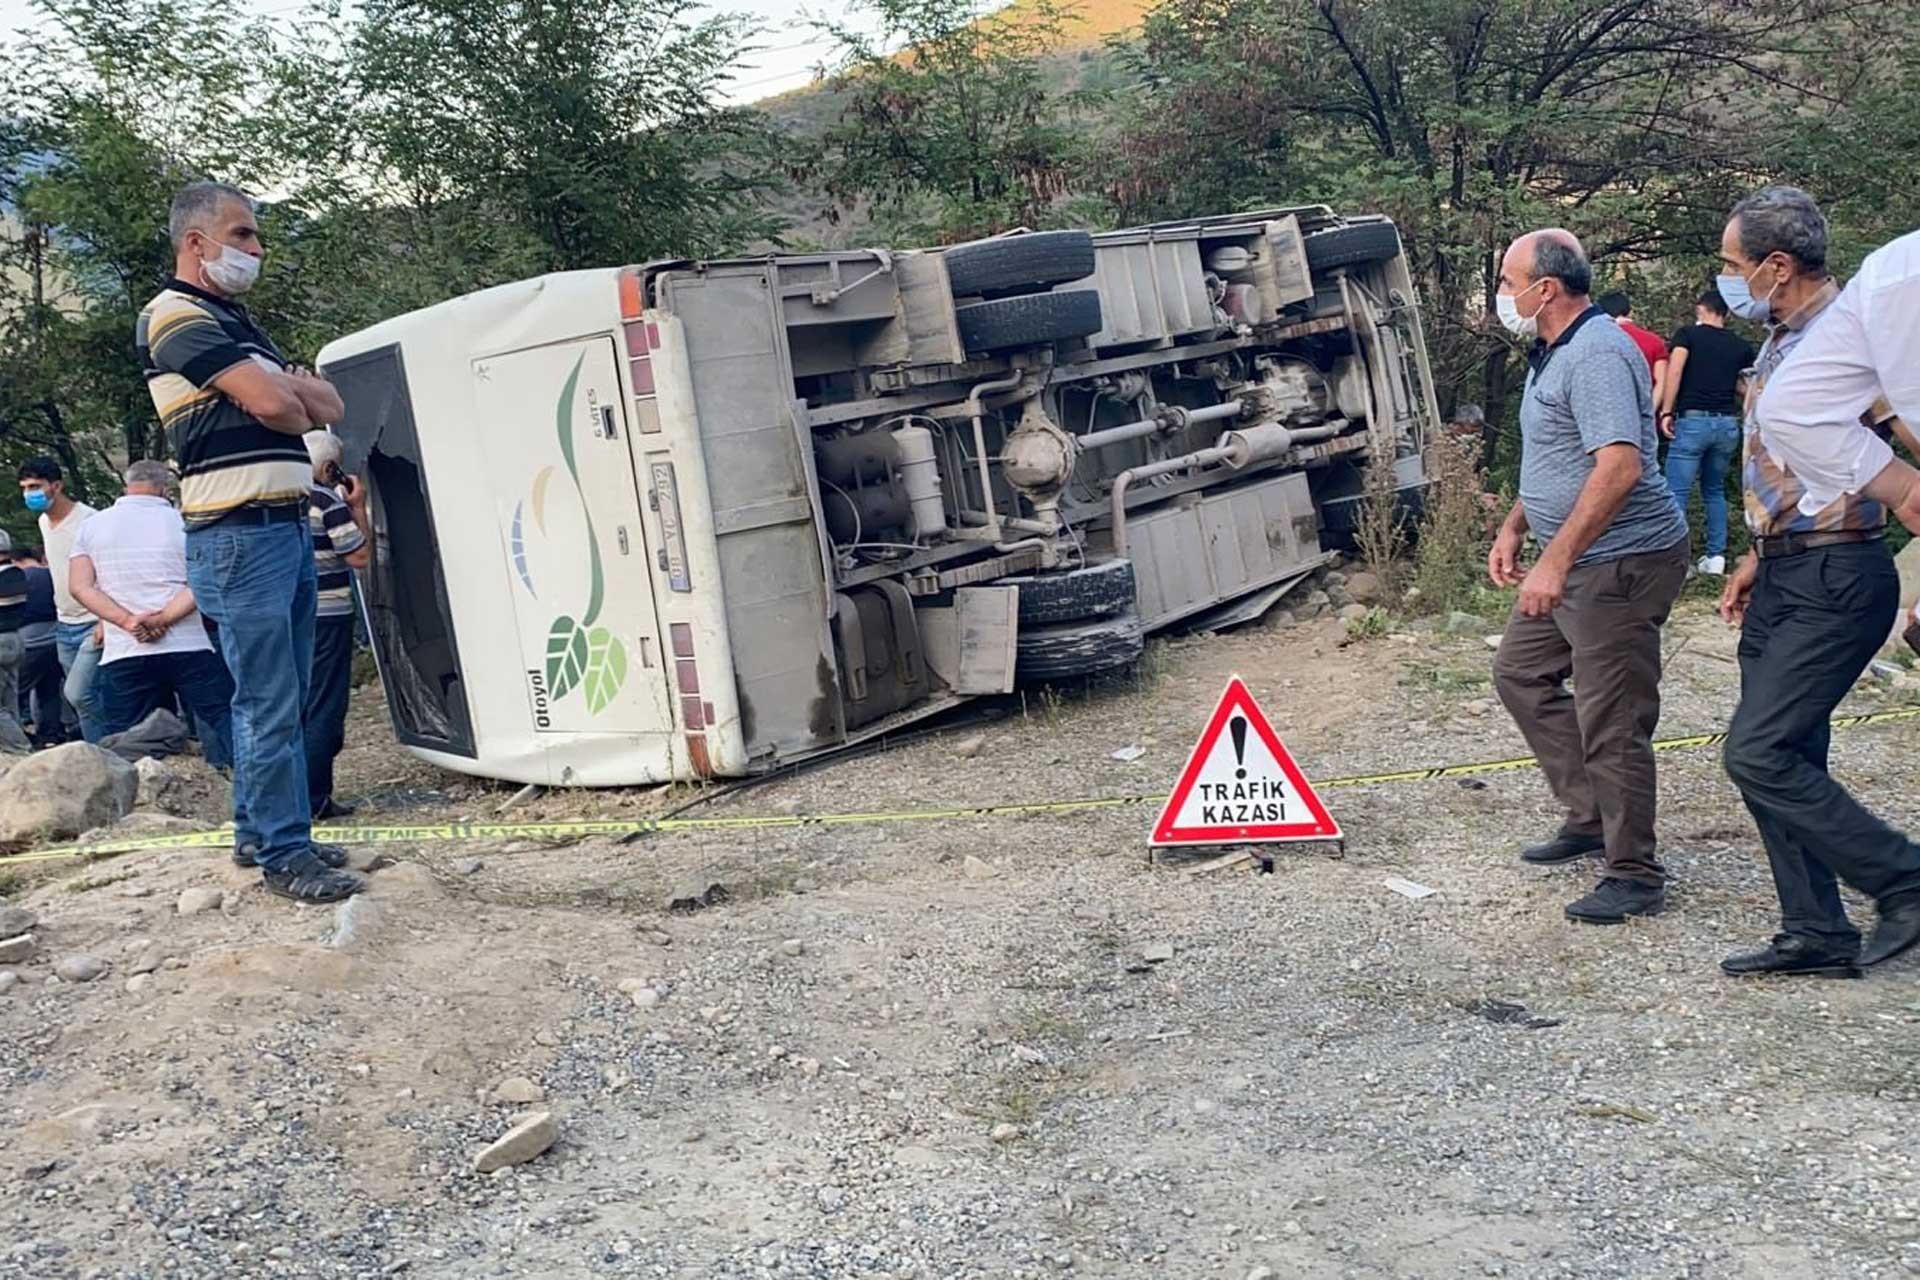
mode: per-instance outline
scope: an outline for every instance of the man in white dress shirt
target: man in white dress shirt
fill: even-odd
[[[1910,235],[1872,255],[1843,291],[1825,273],[1827,222],[1805,192],[1779,187],[1759,191],[1737,206],[1723,236],[1721,291],[1737,312],[1771,327],[1751,380],[1745,477],[1755,550],[1730,579],[1722,599],[1722,615],[1741,626],[1742,699],[1729,730],[1725,763],[1760,827],[1782,904],[1782,930],[1766,949],[1722,961],[1729,974],[1796,973],[1851,977],[1920,943],[1920,845],[1869,812],[1826,772],[1829,716],[1883,642],[1899,611],[1899,584],[1882,532],[1889,514],[1920,533],[1920,472],[1897,459],[1876,426],[1890,409],[1909,423],[1920,423],[1920,235]],[[1880,922],[1863,947],[1841,904],[1836,881],[1844,881],[1875,898]]]

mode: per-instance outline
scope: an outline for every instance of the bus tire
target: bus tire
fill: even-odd
[[[1358,223],[1333,228],[1304,236],[1305,253],[1310,270],[1316,273],[1340,267],[1390,260],[1401,252],[1401,244],[1397,230],[1392,222],[1382,221]]]
[[[1144,632],[1137,614],[1130,611],[1111,618],[1038,628],[1022,628],[1018,635],[1015,673],[1017,682],[1031,684],[1098,673],[1134,664],[1144,651]]]
[[[1135,572],[1129,559],[1114,559],[1072,570],[998,579],[993,585],[1019,587],[1018,621],[1024,627],[1110,616],[1133,607],[1136,601]]]
[[[1095,289],[1031,294],[956,307],[955,312],[959,332],[967,352],[990,352],[1021,347],[1049,345],[1067,339],[1084,337],[1098,332],[1102,326],[1100,298]]]
[[[1067,230],[1005,236],[967,243],[945,250],[943,256],[954,297],[977,296],[991,298],[1017,293],[1029,293],[1088,276],[1095,270],[1095,251],[1090,233]]]

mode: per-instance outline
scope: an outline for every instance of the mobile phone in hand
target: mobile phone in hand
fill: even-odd
[[[329,463],[325,475],[325,481],[331,487],[339,488],[346,483],[346,477],[338,463]]]

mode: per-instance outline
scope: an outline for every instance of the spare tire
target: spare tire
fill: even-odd
[[[1397,229],[1389,220],[1345,225],[1307,235],[1304,239],[1305,252],[1310,271],[1318,272],[1344,266],[1384,261],[1393,258],[1402,250]]]
[[[1115,559],[1072,570],[998,579],[991,585],[1019,587],[1018,618],[1023,627],[1109,616],[1135,606],[1135,574],[1130,559]]]
[[[1091,235],[1084,231],[1054,231],[1000,237],[961,244],[942,253],[954,297],[992,297],[1031,292],[1091,275],[1095,268],[1095,252]]]
[[[1144,650],[1144,632],[1138,616],[1130,610],[1115,617],[1095,621],[1019,630],[1017,642],[1015,677],[1018,682],[1029,683],[1086,675],[1130,665],[1139,659]]]
[[[1025,346],[1045,345],[1098,333],[1102,326],[1100,296],[1094,289],[1032,294],[957,307],[954,314],[965,349],[970,352],[989,352]]]

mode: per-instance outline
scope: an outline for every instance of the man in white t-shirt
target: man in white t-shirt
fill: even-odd
[[[124,732],[178,695],[195,717],[207,762],[219,768],[232,765],[231,722],[232,681],[206,631],[187,583],[185,525],[167,498],[172,476],[164,462],[138,461],[127,468],[125,496],[81,526],[69,563],[70,583],[76,598],[107,624],[96,686],[104,734]]]
[[[102,650],[98,620],[70,593],[67,568],[71,548],[82,524],[95,514],[95,509],[67,495],[63,470],[54,457],[33,457],[20,466],[17,477],[27,509],[37,515],[44,555],[53,578],[57,617],[54,642],[64,676],[63,695],[73,714],[68,727],[77,727],[86,741],[95,742],[102,736],[92,684]]]

